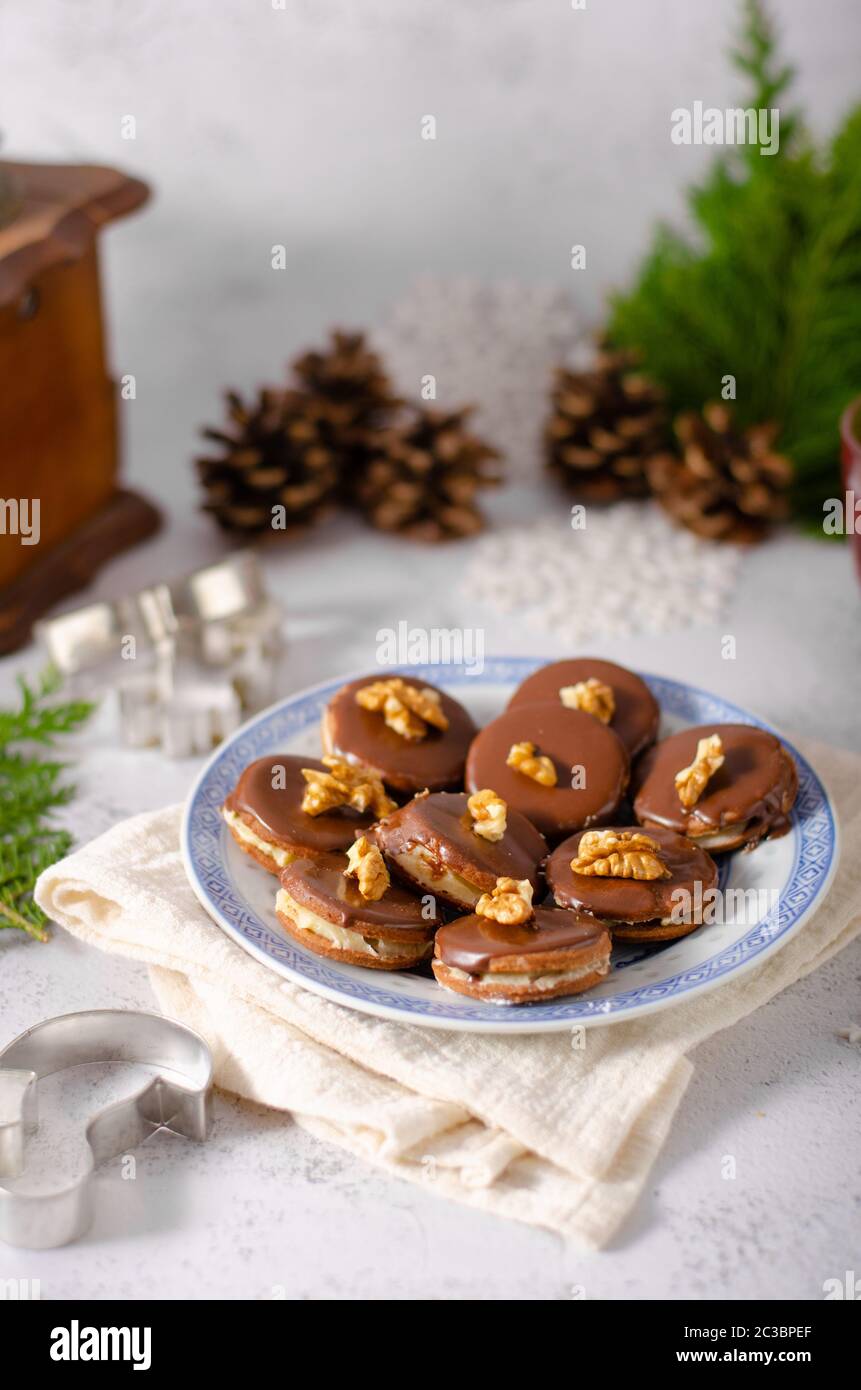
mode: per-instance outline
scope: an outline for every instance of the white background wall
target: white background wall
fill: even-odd
[[[284,0],[284,11],[261,0],[3,0],[0,126],[9,155],[116,163],[147,178],[156,190],[151,209],[104,236],[116,371],[136,373],[139,398],[126,414],[130,477],[189,505],[195,492],[188,468],[198,425],[219,415],[218,392],[226,383],[245,387],[276,375],[287,356],[335,320],[357,325],[375,320],[419,271],[515,278],[569,285],[586,314],[598,317],[606,290],[631,273],[656,218],[681,215],[681,191],[710,153],[669,143],[669,112],[696,99],[724,107],[740,94],[725,56],[739,15],[735,0],[587,0],[586,11],[572,11],[570,0]],[[860,91],[861,9],[857,0],[782,0],[777,6],[787,54],[800,68],[797,92],[818,132],[827,131]],[[587,245],[588,271],[575,276],[567,264],[573,241]],[[287,272],[270,270],[270,247],[280,241],[288,248]],[[429,112],[438,119],[436,143],[420,139],[420,119]],[[137,140],[121,139],[121,118],[136,116]]]

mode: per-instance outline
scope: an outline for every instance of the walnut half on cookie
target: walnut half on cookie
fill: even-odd
[[[301,808],[307,815],[316,816],[345,805],[361,812],[371,811],[377,817],[385,815],[396,808],[396,803],[387,795],[380,779],[368,769],[353,765],[330,755],[323,755],[322,762],[327,770],[303,767],[301,771],[306,785]]]
[[[712,776],[724,764],[724,753],[720,736],[714,733],[698,741],[695,757],[691,764],[677,772],[674,778],[674,783],[682,806],[689,810],[696,804]]]
[[[555,787],[558,779],[553,761],[545,755],[538,754],[532,741],[521,741],[511,745],[505,763],[511,768],[545,787]]]
[[[378,847],[370,843],[366,837],[362,836],[354,842],[347,854],[347,866],[343,871],[345,876],[355,878],[363,898],[372,901],[378,901],[385,893],[390,885],[389,873],[382,855]]]
[[[469,796],[467,806],[472,819],[474,832],[486,840],[499,841],[504,837],[507,823],[507,807],[505,801],[490,789],[484,789]]]
[[[476,904],[475,911],[477,915],[507,925],[519,925],[528,921],[533,915],[533,885],[527,880],[516,880],[507,876],[498,879],[490,893],[483,894]]]
[[[574,873],[604,877],[628,878],[647,881],[672,876],[660,856],[660,847],[656,840],[642,832],[607,830],[585,832],[580,839],[576,858],[572,859],[570,867]]]
[[[608,724],[612,721],[616,706],[612,687],[592,677],[571,685],[561,687],[559,691],[560,700],[566,707],[580,709],[596,717],[604,724]]]
[[[374,712],[382,712],[386,724],[407,740],[419,740],[425,738],[429,726],[445,732],[449,726],[449,721],[441,706],[440,693],[431,687],[411,685],[400,678],[394,677],[374,682],[357,690],[355,699],[362,708]]]

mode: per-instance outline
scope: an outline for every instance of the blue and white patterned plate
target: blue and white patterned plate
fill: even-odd
[[[219,815],[219,808],[245,766],[255,758],[278,751],[319,755],[318,725],[323,708],[343,679],[295,695],[254,717],[214,754],[200,775],[187,804],[182,833],[183,856],[190,883],[205,909],[240,946],[284,977],[349,1008],[420,1026],[489,1033],[534,1033],[632,1019],[711,989],[761,962],[797,931],[823,900],[837,863],[838,841],[834,808],[816,773],[793,748],[801,782],[790,833],[747,854],[724,856],[720,887],[745,891],[736,901],[745,908],[663,947],[616,949],[608,979],[587,994],[507,1008],[447,992],[422,973],[365,970],[311,954],[284,934],[274,913],[275,879],[239,850]],[[526,658],[489,660],[479,676],[462,667],[403,666],[402,672],[442,686],[467,705],[479,725],[501,712],[513,687],[544,662]],[[728,701],[669,678],[644,676],[662,708],[662,736],[686,725],[735,721],[770,727]]]

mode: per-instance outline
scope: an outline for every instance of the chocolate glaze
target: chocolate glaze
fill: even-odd
[[[391,884],[381,899],[374,901],[363,898],[354,877],[345,875],[346,855],[328,855],[312,859],[296,859],[281,872],[280,883],[287,894],[302,906],[339,926],[361,931],[370,925],[385,929],[387,934],[399,929],[408,931],[411,938],[431,937],[440,917],[425,918],[422,914],[422,899],[395,884]]]
[[[485,727],[472,742],[467,759],[466,783],[470,791],[491,787],[512,807],[520,811],[552,842],[578,829],[607,822],[614,816],[629,779],[629,756],[617,733],[590,715],[555,701],[511,707]],[[513,743],[531,741],[539,753],[550,757],[557,770],[557,786],[546,787],[506,765],[506,758]],[[572,766],[584,766],[586,786],[576,789],[571,786]]]
[[[313,817],[300,810],[306,784],[300,772],[303,767],[326,771],[324,764],[315,758],[274,753],[252,763],[242,773],[235,789],[225,800],[225,806],[243,817],[251,816],[257,824],[261,837],[287,849],[298,849],[316,853],[346,851],[360,832],[373,823],[373,816],[344,807]],[[273,770],[284,767],[284,788],[275,789],[272,785]]]
[[[379,672],[358,679],[342,687],[330,701],[323,719],[323,742],[332,752],[378,770],[386,783],[394,790],[411,793],[428,788],[433,791],[455,788],[462,784],[465,756],[477,729],[471,717],[456,700],[441,691],[441,706],[450,723],[446,732],[430,727],[423,740],[409,741],[387,726],[382,713],[365,710],[355,700],[356,691],[373,682],[386,679],[395,673]],[[406,683],[421,688],[430,684],[404,677]]]
[[[498,877],[529,879],[536,888],[539,881],[539,866],[547,854],[547,844],[543,837],[523,815],[509,807],[505,835],[500,841],[490,841],[475,834],[467,805],[467,793],[435,793],[425,797],[418,797],[379,823],[374,832],[374,838],[384,852],[395,855],[411,851],[417,846],[425,847],[442,866],[490,892]]]
[[[531,703],[559,700],[559,689],[594,678],[613,688],[615,711],[609,726],[616,732],[633,758],[654,742],[657,735],[660,713],[658,704],[645,682],[633,672],[614,663],[589,657],[552,662],[526,678],[511,697],[508,708]]]
[[[680,889],[686,889],[693,894],[696,882],[701,882],[703,893],[717,885],[718,869],[707,853],[675,832],[662,828],[649,828],[649,833],[659,846],[660,858],[671,871],[671,878],[644,881],[577,874],[572,871],[570,863],[577,853],[583,831],[568,838],[551,855],[546,866],[547,883],[559,907],[580,909],[603,921],[645,922],[669,917],[674,907],[673,894]],[[621,826],[619,830],[641,828]]]
[[[441,928],[436,935],[434,954],[447,965],[473,975],[487,971],[492,960],[562,951],[572,953],[593,951],[607,937],[604,928],[585,914],[552,908],[536,908],[533,920],[523,925],[507,926],[478,915],[461,917]]]
[[[687,729],[664,740],[644,755],[637,771],[638,788],[634,803],[635,816],[643,825],[662,825],[694,837],[750,821],[744,837],[754,843],[767,834],[775,837],[789,830],[789,814],[797,793],[797,772],[793,760],[776,737],[761,729],[743,724],[716,724]],[[688,810],[681,805],[674,783],[675,774],[693,762],[699,739],[714,733],[720,735],[726,760],[708,782],[698,802]]]

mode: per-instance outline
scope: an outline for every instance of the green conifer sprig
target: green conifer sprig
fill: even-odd
[[[729,52],[734,67],[746,76],[751,86],[748,103],[754,110],[780,108],[780,140],[785,149],[792,144],[800,130],[800,120],[798,114],[781,105],[780,99],[789,87],[795,75],[795,69],[790,65],[779,62],[777,52],[777,37],[773,23],[760,0],[743,0],[739,39],[738,45]],[[741,147],[746,159],[760,158],[758,143]]]
[[[689,203],[697,234],[691,238],[662,226],[632,290],[613,299],[609,332],[612,341],[640,350],[646,370],[665,387],[672,409],[697,409],[718,396],[724,375],[736,377],[735,415],[743,426],[772,419],[782,427],[776,446],[791,458],[796,472],[791,497],[795,517],[821,530],[823,499],[839,494],[839,417],[861,385],[861,106],[853,109],[826,151],[815,150],[798,116],[780,104],[793,72],[777,60],[775,36],[760,0],[746,0],[743,33],[734,61],[751,86],[745,105],[780,109],[779,152],[763,157],[756,145],[729,149],[715,161],[704,183],[690,190]]]
[[[32,685],[19,677],[20,705],[16,710],[0,710],[0,928],[18,928],[40,940],[47,940],[46,917],[33,899],[32,892],[39,874],[69,851],[72,844],[72,834],[51,824],[52,814],[71,799],[75,788],[60,780],[67,764],[34,753],[33,746],[52,746],[57,736],[71,732],[86,720],[95,706],[83,700],[54,701],[60,686],[60,676],[50,667]]]

